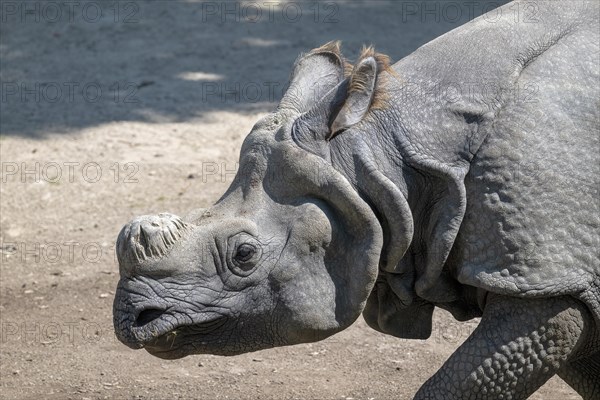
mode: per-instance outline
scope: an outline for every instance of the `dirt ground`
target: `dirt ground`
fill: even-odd
[[[1,110],[0,117],[2,181],[0,192],[0,316],[0,399],[160,399],[183,398],[218,399],[408,399],[469,334],[478,322],[458,323],[446,312],[435,312],[433,337],[425,341],[401,340],[374,332],[360,319],[351,328],[323,342],[264,351],[235,357],[197,356],[167,362],[119,344],[112,331],[112,299],[118,278],[113,244],[122,225],[134,216],[167,211],[182,215],[193,208],[210,206],[231,183],[241,142],[256,120],[276,106],[296,55],[334,39],[343,39],[346,54],[353,59],[363,44],[372,44],[395,59],[501,2],[480,1],[473,7],[458,1],[454,10],[439,2],[254,2],[134,1],[102,2],[3,1],[1,5],[0,48]],[[580,398],[556,377],[531,398],[568,400]]]

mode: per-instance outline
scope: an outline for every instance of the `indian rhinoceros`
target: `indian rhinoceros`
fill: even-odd
[[[131,348],[142,348],[165,360],[201,353],[232,355],[273,347],[321,340],[348,327],[362,314],[371,328],[402,338],[429,338],[435,306],[447,310],[459,321],[482,317],[476,330],[417,392],[415,399],[525,399],[556,373],[587,399],[600,399],[599,128],[599,1],[536,1],[536,22],[517,19],[510,3],[491,18],[481,17],[431,42],[390,67],[387,57],[367,47],[353,66],[344,61],[336,41],[301,55],[294,65],[289,86],[276,111],[258,121],[242,145],[239,170],[227,192],[210,209],[193,211],[185,219],[167,213],[136,218],[121,230],[116,244],[121,277],[114,302],[114,325],[118,338]]]

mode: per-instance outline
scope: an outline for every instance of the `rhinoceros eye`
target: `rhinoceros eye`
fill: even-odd
[[[262,254],[262,247],[260,242],[252,236],[246,233],[242,233],[229,238],[228,242],[227,261],[230,270],[235,274],[241,276],[247,276],[254,272],[256,265],[259,264]]]
[[[248,243],[242,243],[237,249],[234,258],[238,263],[246,263],[250,261],[254,256],[256,253],[256,248],[252,245]]]

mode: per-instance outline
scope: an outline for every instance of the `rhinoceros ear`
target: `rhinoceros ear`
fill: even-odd
[[[346,98],[344,103],[331,125],[329,140],[338,133],[354,125],[362,120],[368,112],[374,98],[377,73],[377,63],[374,57],[370,56],[360,60],[354,69],[350,77]]]
[[[349,128],[363,120],[370,110],[382,107],[385,103],[385,94],[379,87],[380,71],[389,71],[389,58],[382,54],[376,53],[371,47],[364,49],[356,65],[349,76],[332,89],[307,112],[297,119],[292,134],[296,142],[304,148],[317,154],[321,153],[326,142],[342,131]]]
[[[337,114],[330,127],[330,134],[329,139],[363,120],[370,110],[385,107],[387,97],[379,82],[382,77],[381,72],[385,71],[392,75],[396,75],[390,67],[390,60],[388,56],[380,53],[376,53],[373,47],[364,47],[358,61],[350,75],[345,102]]]
[[[298,114],[305,112],[309,109],[328,92],[342,81],[345,75],[345,70],[349,68],[340,51],[340,41],[335,41],[326,44],[309,52],[308,54],[300,56],[294,65],[290,80],[290,84],[278,107],[279,110],[290,110]]]

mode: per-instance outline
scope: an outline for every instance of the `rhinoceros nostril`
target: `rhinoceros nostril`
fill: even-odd
[[[149,308],[150,309],[146,309],[139,313],[138,317],[136,319],[135,324],[137,327],[141,327],[155,320],[161,316],[164,312],[164,310]]]

